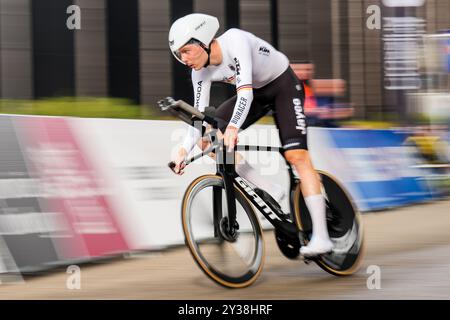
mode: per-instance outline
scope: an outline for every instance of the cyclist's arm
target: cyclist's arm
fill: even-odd
[[[229,125],[233,127],[240,128],[244,122],[248,114],[253,98],[252,75],[252,67],[251,50],[247,40],[239,34],[236,35],[240,39],[236,39],[239,43],[238,49],[235,49],[236,53],[233,58],[236,70],[236,83],[237,99]]]
[[[201,72],[192,71],[192,83],[194,91],[194,106],[202,112],[204,111],[206,106],[209,104],[210,94],[211,80],[202,78]],[[200,125],[198,123],[195,127],[189,126],[187,134],[182,146],[186,151],[188,155],[201,137]]]

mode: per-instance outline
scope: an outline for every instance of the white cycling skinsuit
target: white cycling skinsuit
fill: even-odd
[[[224,82],[236,85],[237,95],[231,118],[228,124],[237,128],[241,128],[247,116],[254,97],[253,89],[262,88],[277,78],[287,70],[289,66],[289,60],[284,54],[278,51],[267,42],[259,38],[248,32],[238,29],[230,29],[216,39],[222,51],[222,62],[219,66],[211,65],[198,71],[192,70],[192,81],[194,92],[194,106],[203,112],[205,107],[209,105],[211,82]],[[184,149],[189,153],[195,144],[201,136],[201,132],[196,128],[190,126],[186,137],[183,144]]]
[[[290,67],[288,58],[265,41],[248,32],[238,29],[231,29],[215,39],[222,57],[218,65],[210,64],[211,43],[220,25],[216,18],[200,14],[192,14],[176,21],[171,28],[169,36],[169,45],[174,56],[182,63],[186,64],[181,57],[181,48],[192,40],[197,40],[209,56],[204,67],[192,71],[192,80],[194,95],[194,106],[202,112],[209,106],[211,82],[223,82],[234,84],[236,88],[236,95],[225,101],[216,109],[215,117],[218,121],[218,127],[223,134],[228,126],[244,130],[270,111],[272,111],[279,134],[282,147],[287,153],[297,149],[307,150],[307,127],[303,108],[305,96],[304,88]],[[311,215],[313,227],[313,236],[308,245],[301,248],[301,254],[311,256],[331,251],[333,246],[328,234],[326,222],[325,200],[320,191],[306,195],[305,202]],[[283,192],[271,180],[262,178],[254,168],[244,161],[242,164],[236,164],[236,172],[244,178],[272,194],[278,202],[283,196]],[[315,174],[307,153],[295,152],[298,159],[304,158],[303,167],[298,160],[296,170],[301,174],[305,174],[304,181],[309,181],[310,185],[316,183]],[[190,126],[182,147],[189,153],[202,135],[202,129]],[[292,157],[294,163],[296,158]]]

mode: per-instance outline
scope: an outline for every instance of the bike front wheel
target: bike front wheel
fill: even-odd
[[[229,288],[242,288],[250,285],[256,280],[263,268],[265,252],[261,226],[249,201],[241,191],[235,186],[234,188],[236,200],[236,223],[231,233],[227,231],[228,217],[227,204],[224,185],[222,177],[215,175],[205,175],[194,180],[187,189],[183,198],[182,207],[182,225],[186,243],[194,259],[204,273],[216,283]]]

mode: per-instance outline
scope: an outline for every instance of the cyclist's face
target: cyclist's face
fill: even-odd
[[[207,55],[205,51],[200,45],[194,44],[190,44],[183,46],[179,51],[180,59],[189,67],[196,70],[200,70],[205,64],[207,60]]]

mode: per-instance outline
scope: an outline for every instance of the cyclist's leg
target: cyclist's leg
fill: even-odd
[[[332,244],[329,238],[326,222],[325,212],[325,199],[321,193],[319,177],[314,168],[308,151],[307,142],[307,130],[306,119],[303,111],[304,101],[304,92],[303,87],[298,81],[290,68],[286,72],[279,77],[276,84],[278,88],[275,100],[275,112],[274,116],[279,132],[282,145],[285,150],[285,156],[287,161],[294,166],[301,179],[301,189],[313,223],[313,238],[307,247],[302,248],[302,254],[307,255],[314,255],[326,252],[332,250]]]
[[[294,166],[302,179],[302,189],[304,196],[314,195],[320,192],[320,184],[318,180],[318,176],[315,172],[309,155],[307,143],[307,126],[306,119],[303,108],[304,104],[304,95],[303,86],[291,72],[290,68],[278,78],[275,83],[277,92],[275,99],[274,113],[274,117],[279,133],[282,146],[285,150],[285,154],[286,160]]]

